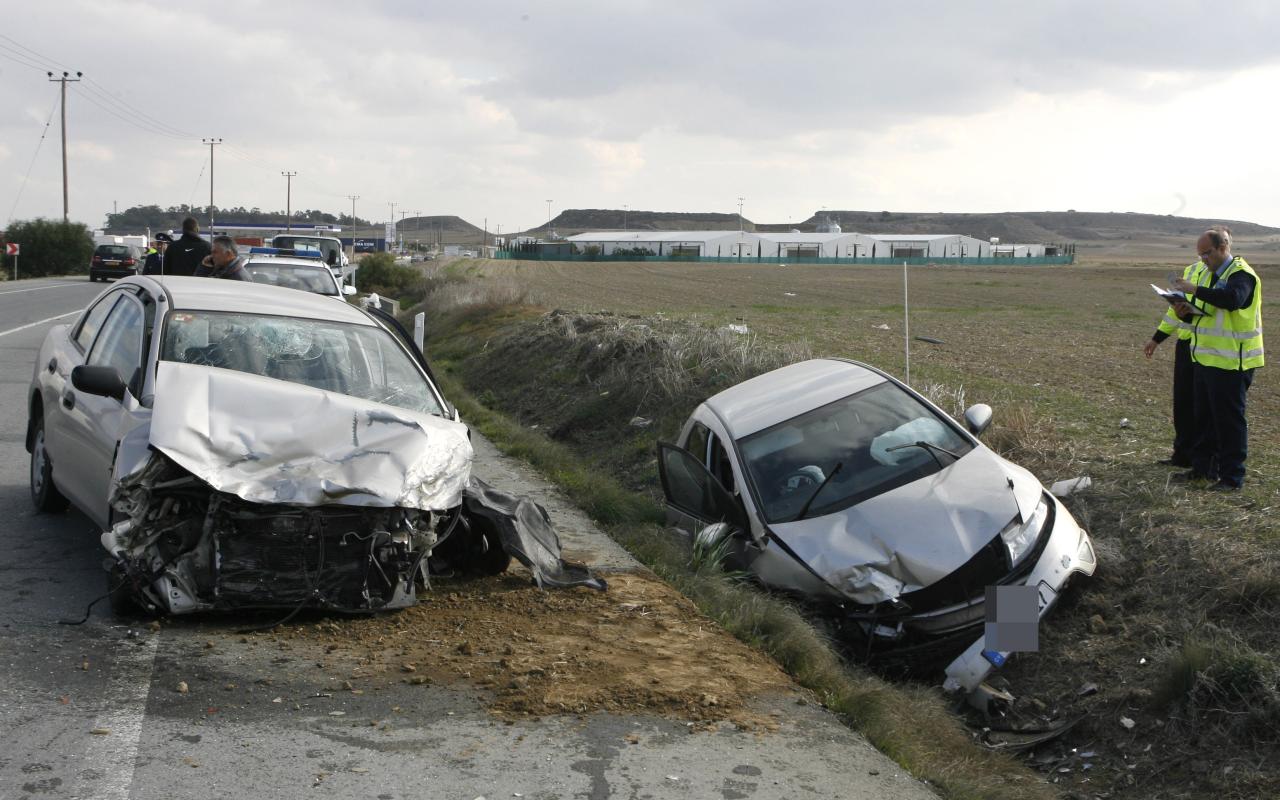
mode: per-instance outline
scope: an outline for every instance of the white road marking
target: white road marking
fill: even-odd
[[[0,291],[0,295],[37,291],[46,289],[65,288],[81,285],[77,283],[64,283],[62,284],[47,285],[13,290]]]
[[[34,322],[4,331],[0,331],[0,337],[32,328],[70,316],[80,313],[81,308],[73,311]]]
[[[111,678],[100,701],[104,710],[85,731],[86,739],[83,766],[78,772],[80,776],[99,775],[98,779],[79,778],[68,793],[73,798],[94,798],[98,800],[128,800],[133,783],[142,726],[149,694],[160,633],[147,635],[138,646],[130,644],[118,650]],[[108,735],[92,735],[88,731],[99,728],[110,730]]]

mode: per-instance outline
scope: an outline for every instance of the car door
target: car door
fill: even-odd
[[[63,472],[67,482],[58,484],[89,517],[105,529],[109,522],[108,492],[115,453],[121,429],[127,414],[122,401],[78,391],[68,380],[60,402],[64,417]],[[142,381],[146,313],[142,304],[132,293],[121,292],[119,298],[112,306],[90,348],[85,363],[91,366],[113,367],[132,393],[138,392]],[[133,402],[131,395],[126,395],[126,402]]]
[[[660,442],[658,463],[660,478],[668,508],[673,513],[675,526],[695,535],[702,527],[719,522],[726,522],[746,533],[749,529],[745,513],[740,502],[707,467],[703,460],[687,450],[668,443]]]

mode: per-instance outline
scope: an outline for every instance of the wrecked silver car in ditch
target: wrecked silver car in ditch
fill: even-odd
[[[1011,654],[984,646],[985,597],[988,586],[1035,586],[1040,619],[1049,611],[1074,574],[1092,575],[1097,563],[1090,537],[1032,474],[995,454],[975,437],[991,422],[991,408],[977,404],[964,413],[968,431],[916,392],[876,369],[852,361],[816,359],[784,367],[729,388],[702,403],[684,425],[677,445],[659,444],[659,466],[670,522],[705,546],[722,546],[726,568],[745,571],[767,587],[792,594],[836,626],[841,640],[855,653],[891,655],[902,663],[941,652],[957,656],[946,667],[947,687],[972,691]]]
[[[318,607],[344,611],[395,609],[415,603],[415,579],[435,570],[501,572],[513,555],[526,564],[540,584],[604,586],[585,571],[564,564],[545,512],[529,501],[507,496],[470,477],[472,451],[467,430],[436,387],[429,366],[392,318],[315,295],[269,286],[200,278],[140,276],[118,282],[92,302],[74,323],[51,329],[38,355],[30,393],[27,441],[32,501],[42,511],[59,511],[72,502],[102,529],[101,542],[113,558],[112,599],[175,615],[205,609]]]

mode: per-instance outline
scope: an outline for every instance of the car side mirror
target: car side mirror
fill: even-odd
[[[971,433],[975,436],[979,435],[991,424],[993,413],[992,408],[986,404],[979,403],[968,408],[964,413],[964,417],[966,425]]]
[[[343,295],[347,296],[351,296],[357,294],[357,290],[355,286],[348,284],[344,284],[342,287],[342,291]]]
[[[111,398],[122,402],[126,388],[125,384],[114,367],[81,365],[74,367],[71,373],[71,381],[74,388],[87,394]]]

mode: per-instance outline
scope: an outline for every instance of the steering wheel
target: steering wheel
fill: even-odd
[[[780,479],[776,485],[777,490],[780,495],[786,495],[798,490],[815,488],[827,478],[821,468],[815,465],[807,465],[792,471]]]

